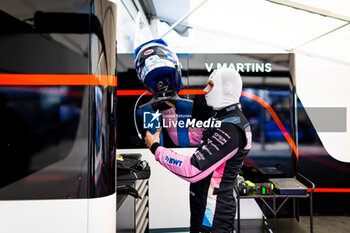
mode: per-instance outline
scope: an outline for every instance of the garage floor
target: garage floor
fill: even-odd
[[[313,221],[313,226],[314,233],[350,233],[350,216],[314,216]],[[294,219],[287,219],[279,218],[274,224],[273,220],[269,220],[269,225],[273,233],[310,233],[310,220],[309,216],[302,216],[299,223]],[[242,222],[241,229],[241,233],[260,233],[270,232],[263,226],[262,221],[251,220],[247,220]]]
[[[313,220],[314,222],[314,233],[349,233],[350,231],[350,216],[314,216]],[[304,216],[300,218],[300,226],[307,232],[309,232],[309,217]]]
[[[350,233],[350,216],[314,216],[313,220],[314,222],[314,233]],[[291,219],[279,219],[275,224],[275,229],[273,229],[273,222],[269,220],[269,224],[273,233],[310,233],[310,218],[307,216],[302,216],[300,219],[299,225],[295,220]],[[263,224],[262,220],[242,220],[241,225],[241,233],[271,233]],[[188,231],[178,229],[177,231],[165,231],[168,233],[173,233],[177,232],[188,233]],[[159,230],[154,232],[160,232]],[[153,232],[152,230],[149,232]]]

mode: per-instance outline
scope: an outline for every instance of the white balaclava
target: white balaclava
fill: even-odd
[[[211,91],[205,96],[206,98],[207,105],[211,107],[215,110],[219,110],[230,105],[238,103],[241,95],[242,89],[242,80],[240,74],[235,70],[231,68],[221,68],[213,71],[208,79],[213,81],[214,85]]]

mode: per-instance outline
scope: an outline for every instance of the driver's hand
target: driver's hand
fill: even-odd
[[[159,143],[160,141],[159,134],[160,136],[161,128],[160,128],[156,130],[155,134],[152,135],[149,130],[147,130],[145,138],[144,138],[146,146],[150,149],[151,149],[151,147],[154,143],[158,142]]]

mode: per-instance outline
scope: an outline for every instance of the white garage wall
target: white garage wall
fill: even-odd
[[[350,162],[350,148],[347,146],[350,141],[349,108],[350,110],[350,66],[337,63],[310,56],[300,54],[296,54],[296,83],[297,93],[302,103],[308,112],[308,108],[317,107],[327,108],[328,107],[342,107],[346,108],[346,119],[347,123],[346,128],[346,132],[317,132],[327,152],[334,158],[340,161],[346,162]],[[314,115],[309,115],[311,121],[315,125],[316,131],[320,131],[320,130],[316,123],[318,117]],[[329,124],[332,124],[332,119],[329,119]]]

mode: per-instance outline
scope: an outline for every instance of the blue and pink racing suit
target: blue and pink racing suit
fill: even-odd
[[[185,156],[177,153],[156,143],[152,145],[151,150],[155,155],[156,160],[166,168],[181,178],[190,182],[191,233],[229,233],[233,232],[236,206],[233,194],[233,189],[237,175],[241,168],[245,157],[248,153],[251,147],[251,133],[249,123],[237,105],[233,105],[216,112],[216,119],[221,121],[221,127],[208,129],[198,128],[189,128],[188,134],[189,134],[190,145],[194,145],[199,146],[192,156]],[[162,112],[164,121],[176,121],[176,114],[174,109],[169,109]],[[167,132],[175,144],[178,144],[178,137],[176,128],[167,128]]]

